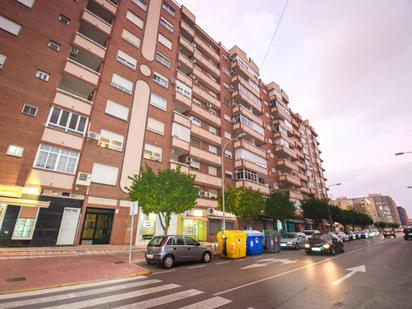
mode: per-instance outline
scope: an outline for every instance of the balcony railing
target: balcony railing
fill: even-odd
[[[249,188],[253,190],[259,191],[260,193],[268,195],[269,193],[270,195],[270,190],[268,184],[261,184],[257,183],[247,180],[237,180],[235,184],[236,188],[240,187]]]

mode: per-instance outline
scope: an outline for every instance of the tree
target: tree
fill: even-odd
[[[276,190],[271,192],[270,196],[266,199],[265,206],[265,216],[269,217],[283,221],[289,218],[293,218],[295,215],[295,208],[293,202],[289,200],[289,195],[288,191],[280,190]]]
[[[310,198],[302,201],[301,207],[304,213],[304,217],[311,219],[312,219],[316,226],[320,226],[319,225],[322,219],[326,219],[329,218],[329,214],[328,209],[329,205],[328,202],[318,199],[314,198]]]
[[[254,219],[262,215],[263,214],[265,205],[263,197],[261,196],[259,192],[248,188],[233,188],[229,187],[224,194],[225,194],[225,211],[232,213],[243,220]],[[219,210],[222,208],[222,201],[221,196],[218,201]]]
[[[179,168],[175,170],[170,169],[161,171],[156,174],[149,168],[140,174],[130,178],[133,182],[130,188],[127,188],[129,196],[132,201],[138,201],[140,206],[144,214],[154,213],[158,214],[160,223],[163,229],[165,234],[167,234],[172,214],[179,214],[184,212],[193,208],[198,197],[198,189],[193,183],[195,176],[181,172]]]

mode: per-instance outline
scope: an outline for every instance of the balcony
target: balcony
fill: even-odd
[[[280,118],[285,119],[289,121],[291,121],[291,116],[287,113],[285,111],[284,112],[282,108],[279,108],[275,106],[271,108],[271,112],[279,116]]]
[[[220,72],[219,68],[218,68],[209,62],[209,59],[205,58],[196,48],[194,52],[194,57],[197,63],[198,63],[205,68],[209,70],[217,76],[220,76]]]
[[[309,188],[305,187],[301,187],[300,190],[301,192],[306,194],[311,195],[313,194]]]
[[[235,114],[239,112],[254,122],[261,126],[263,126],[263,121],[259,116],[255,115],[252,111],[248,109],[244,106],[240,104],[235,104],[234,106],[233,104],[232,113]]]
[[[190,146],[189,142],[187,142],[178,138],[174,136],[172,138],[172,146],[173,148],[177,148],[184,151],[185,152],[189,152]]]
[[[86,100],[78,96],[72,94],[60,89],[57,89],[56,95],[53,102],[56,104],[81,113],[83,114],[90,115],[92,102],[88,100]]]
[[[202,161],[206,161],[212,164],[221,166],[221,157],[217,155],[211,153],[194,147],[192,147],[194,146],[190,147],[190,156],[198,159]]]
[[[298,127],[299,127],[299,122],[293,117],[292,116],[291,122],[293,126]]]
[[[114,15],[116,14],[117,6],[114,2],[105,0],[95,0],[95,2],[99,4],[105,8],[107,10]]]
[[[252,93],[257,97],[260,98],[260,92],[258,91],[250,85],[248,81],[241,76],[240,75],[236,75],[231,78],[232,84],[241,83],[246,89]]]
[[[194,136],[198,137],[203,140],[207,140],[209,142],[214,144],[221,145],[221,137],[210,132],[195,125],[192,125],[191,130],[191,134]]]
[[[297,158],[297,154],[292,150],[286,147],[287,146],[276,145],[275,148],[275,153],[279,153],[280,154],[285,155],[292,158],[296,160]]]
[[[174,114],[173,121],[182,125],[188,128],[190,128],[191,124],[191,120],[187,117],[184,115],[180,113],[175,111]]]
[[[261,104],[258,103],[254,101],[247,96],[243,93],[238,90],[237,90],[232,93],[232,98],[233,98],[239,102],[239,101],[243,103],[243,105],[250,106],[254,108],[257,112],[261,114],[262,113],[262,109]]]
[[[192,113],[199,117],[202,120],[213,124],[213,125],[217,127],[221,127],[221,119],[218,117],[211,114],[211,113],[204,109],[194,104],[192,104]]]
[[[178,70],[177,73],[177,79],[184,83],[190,87],[192,87],[193,81],[191,78],[182,72]]]
[[[259,74],[254,75],[250,72],[237,61],[233,62],[232,61],[231,68],[235,74],[233,75],[241,75],[252,80],[253,82],[258,83],[258,80],[257,75]]]
[[[275,132],[273,138],[274,136],[274,140],[279,140],[277,139],[283,140],[289,144],[292,145],[294,145],[294,141],[286,135],[281,133],[282,132]]]
[[[183,54],[180,51],[178,54],[178,60],[181,64],[185,66],[191,71],[193,70],[193,62]]]
[[[277,166],[282,169],[288,170],[292,170],[298,172],[299,170],[299,169],[295,164],[288,160],[282,159],[281,160],[277,160]]]
[[[199,183],[205,185],[221,188],[221,178],[214,176],[206,174],[200,173],[201,172],[191,170],[190,173],[191,174],[195,175],[196,177],[194,182],[197,183]]]
[[[274,119],[272,122],[273,125],[275,126],[279,126],[281,127],[288,132],[288,133],[293,134],[295,130],[284,123],[284,121],[280,119]]]
[[[105,48],[107,43],[108,37],[107,33],[101,31],[97,29],[92,25],[84,21],[81,21],[78,33],[92,41],[96,46],[96,43],[99,47]]]
[[[188,173],[190,168],[189,167],[187,164],[185,164],[175,161],[171,160],[170,163],[170,169],[176,170],[179,167],[182,173]]]
[[[71,59],[68,59],[65,66],[64,71],[83,80],[96,86],[98,82],[100,74],[97,72],[75,61]]]
[[[194,47],[191,42],[190,42],[182,36],[181,37],[180,35],[179,40],[180,45],[184,47],[188,50],[189,50],[190,54],[193,54],[194,50]]]
[[[243,148],[257,155],[262,157],[262,158],[266,159],[266,154],[265,150],[262,149],[247,141],[243,139],[239,141],[237,141],[235,142],[234,147],[235,149],[242,148]]]
[[[83,35],[77,32],[74,40],[74,44],[103,59],[105,56],[106,50],[107,49],[102,46],[98,44],[94,41]]]
[[[87,9],[85,9],[83,14],[82,19],[108,35],[110,35],[112,27],[111,24],[108,23],[103,19],[93,13]]]
[[[302,181],[307,182],[309,181],[309,177],[305,175],[302,173],[299,172],[295,174],[302,180]]]
[[[183,104],[189,108],[190,109],[192,104],[191,99],[185,96],[179,92],[177,91],[175,91],[175,97],[176,101],[177,101]]]
[[[307,169],[306,164],[298,160],[294,161],[294,163],[295,164],[300,168],[303,170],[306,170]]]
[[[192,88],[193,94],[194,94],[202,100],[205,100],[213,105],[218,109],[220,110],[221,106],[221,102],[216,98],[211,95],[204,90],[199,87],[200,86],[194,85],[193,90]]]
[[[300,149],[304,148],[303,147],[303,144],[299,141],[295,140],[295,146]]]
[[[220,85],[211,78],[203,71],[197,66],[195,65],[193,69],[194,78],[199,80],[214,92],[220,93]]]
[[[253,162],[241,159],[235,161],[235,166],[236,168],[240,168],[242,167],[256,172],[266,176],[267,174],[267,168],[264,167]]]
[[[192,28],[186,23],[182,20],[181,21],[181,29],[182,29],[187,32],[190,36],[190,37],[194,38],[195,34],[195,32],[193,28]]]
[[[261,142],[262,145],[263,143],[264,145],[265,141],[264,135],[261,134],[255,131],[242,123],[236,123],[235,125],[234,123],[233,129],[234,131],[238,130],[242,131],[246,133],[251,137],[252,137]]]
[[[270,190],[268,184],[260,184],[247,180],[237,180],[235,184],[236,188],[242,187],[247,188],[258,191],[262,194],[268,195],[270,194]]]
[[[90,84],[78,79],[65,75],[64,75],[58,87],[58,89],[64,91],[64,93],[68,94],[78,99],[88,103],[92,104],[93,94],[95,87]]]
[[[297,191],[291,190],[289,190],[289,198],[291,199],[298,200],[300,201],[304,199],[304,198],[303,194]]]
[[[286,183],[298,186],[301,186],[301,180],[297,177],[289,174],[281,173],[279,176],[279,181],[282,182],[286,182]]]
[[[218,63],[220,63],[220,57],[218,53],[206,43],[201,39],[197,36],[195,36],[195,40],[194,40],[197,46],[198,46],[203,50],[210,56]]]
[[[212,208],[217,208],[218,204],[217,200],[208,199],[202,198],[198,198],[196,201],[196,205],[197,207]]]

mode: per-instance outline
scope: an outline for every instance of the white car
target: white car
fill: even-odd
[[[338,238],[345,242],[345,241],[349,241],[350,239],[349,235],[341,231],[342,232],[338,232],[337,234]]]
[[[320,233],[320,231],[318,230],[303,230],[303,232],[306,236],[308,240],[312,238],[312,235],[316,233]]]

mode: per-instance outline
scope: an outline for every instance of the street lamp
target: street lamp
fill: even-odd
[[[342,185],[342,183],[335,183],[337,184],[333,184],[327,187],[326,188],[327,191],[331,190],[329,189],[330,187]]]
[[[223,216],[222,214],[223,219],[223,223],[222,236],[224,239],[225,230],[226,226],[225,221],[225,193],[224,195],[225,190],[225,186],[224,184],[225,178],[224,163],[225,149],[230,142],[237,140],[246,136],[248,134],[244,133],[240,133],[239,135],[227,141],[222,148],[221,153],[221,177],[222,197],[222,208]]]
[[[412,189],[412,186],[407,186],[407,189]]]
[[[332,219],[330,209],[330,207],[328,207],[328,210],[330,222],[330,229],[332,232],[332,224],[333,226]],[[325,190],[329,191],[330,189],[330,187],[337,186],[339,186],[343,184],[341,183],[336,183],[331,185],[325,188],[327,189]]]
[[[412,151],[409,151],[405,152],[401,152],[395,153],[395,156],[398,156],[406,154],[412,154]]]

